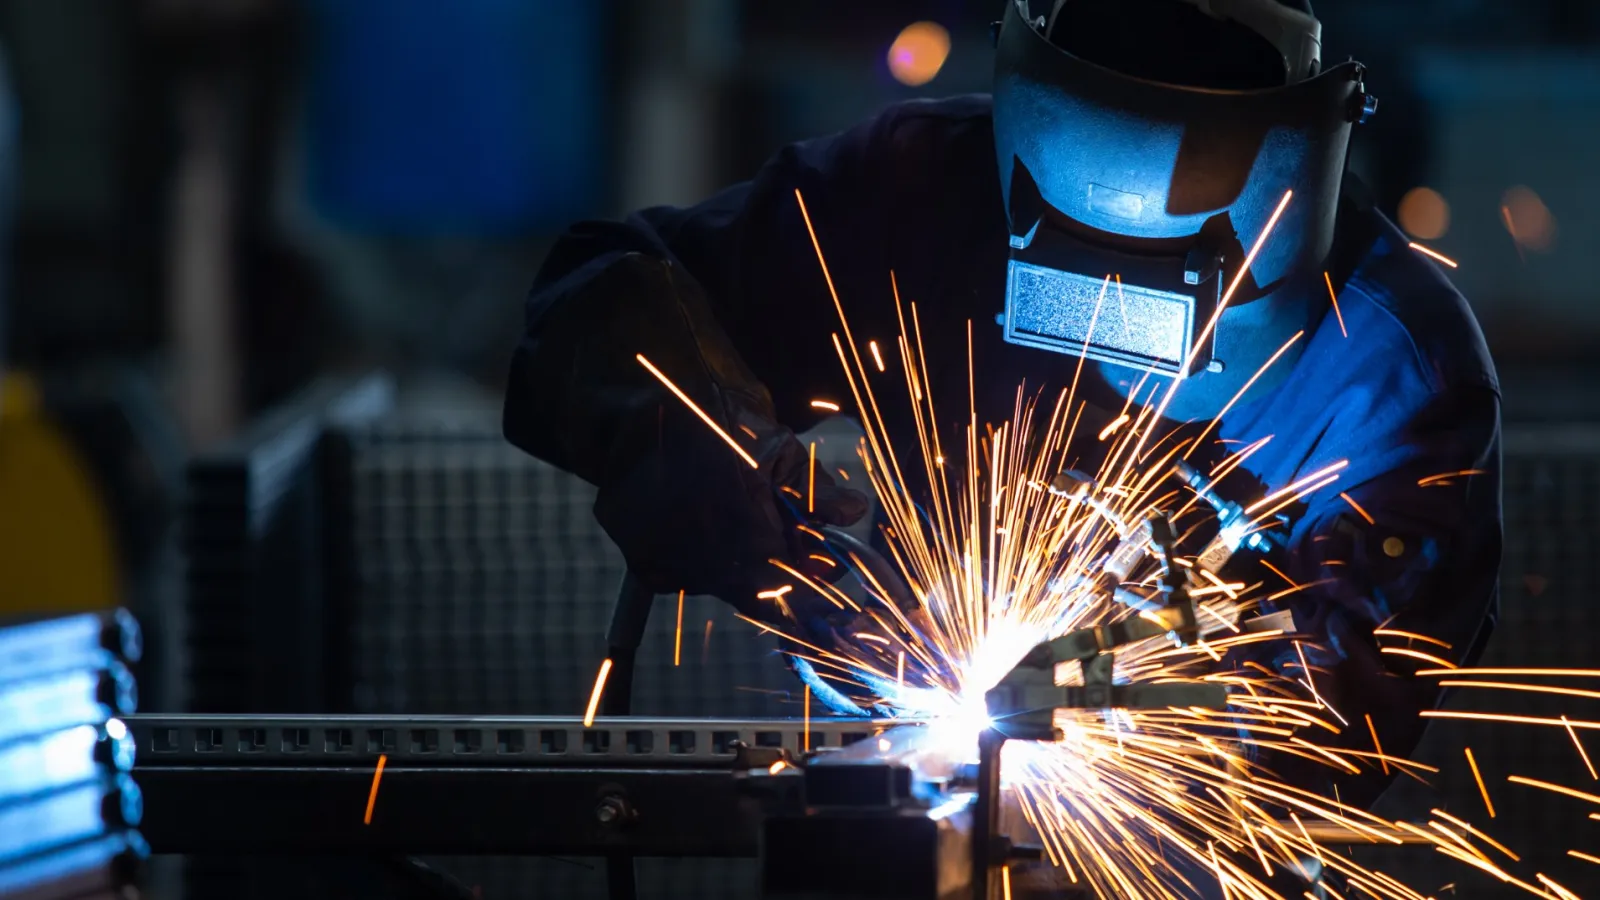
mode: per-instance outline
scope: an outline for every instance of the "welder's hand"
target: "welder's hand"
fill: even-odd
[[[895,695],[901,686],[917,689],[938,684],[937,674],[927,663],[939,657],[934,651],[932,621],[921,609],[895,616],[879,610],[874,613],[835,610],[832,615],[801,616],[801,627],[787,630],[781,643],[792,670],[811,689],[812,697],[838,715],[868,715],[880,705],[892,712],[896,708]]]
[[[708,427],[685,410],[663,409],[656,446],[620,479],[602,488],[594,508],[598,521],[620,548],[631,572],[655,591],[714,595],[754,618],[775,623],[782,607],[757,595],[794,585],[797,579],[772,562],[776,560],[810,577],[828,580],[837,575],[836,567],[811,557],[820,547],[800,526],[851,525],[870,509],[866,496],[837,485],[822,469],[813,470],[809,450],[790,432],[732,392],[721,392],[723,429],[759,464],[753,468]]]
[[[840,698],[861,710],[873,706],[893,684],[917,686],[932,683],[932,673],[926,671],[926,661],[939,656],[931,649],[939,643],[932,619],[893,565],[869,545],[836,528],[822,528],[826,554],[844,574],[836,574],[832,588],[819,592],[802,585],[783,597],[791,620],[782,632],[787,636],[785,651],[813,663],[810,667],[793,667],[817,697],[841,714],[855,713]]]
[[[619,255],[587,277],[549,288],[543,303],[531,308],[528,331],[513,360],[506,401],[506,435],[515,445],[598,486],[595,517],[620,549],[633,575],[653,591],[711,594],[748,611],[756,611],[755,594],[788,582],[772,559],[804,565],[803,536],[796,527],[806,522],[849,524],[869,508],[863,495],[838,488],[824,470],[812,473],[808,449],[777,421],[770,393],[745,362],[703,287],[674,261],[641,253]]]

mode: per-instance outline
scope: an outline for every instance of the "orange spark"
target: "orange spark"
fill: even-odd
[[[613,665],[613,661],[609,658],[605,658],[601,665],[590,696],[583,721],[584,728],[592,726],[603,692],[606,679]]]
[[[896,680],[898,686],[903,688],[904,684],[905,651],[901,650],[898,655]]]
[[[1600,781],[1600,776],[1597,772],[1584,746],[1567,717],[1563,714],[1562,721],[1564,726],[1575,746],[1592,780]]]
[[[1584,861],[1596,864],[1600,864],[1600,857],[1592,855],[1575,850],[1569,850],[1568,855]]]
[[[1012,900],[1011,887],[1009,871],[1009,866],[1007,865],[1001,868],[1003,894],[1003,900]]]
[[[1512,675],[1533,676],[1600,677],[1600,669],[1548,669],[1526,668],[1471,668],[1469,669],[1441,670],[1430,670],[1418,671],[1417,675]]]
[[[712,635],[713,625],[713,620],[707,618],[704,630],[704,635],[702,651],[702,665],[707,661],[709,652],[709,643]]]
[[[778,588],[759,592],[755,595],[761,599],[766,599],[777,600],[793,590],[793,585],[785,585]]]
[[[1331,276],[1325,271],[1324,275],[1334,310],[1341,332],[1344,337],[1348,338],[1348,334],[1338,303],[1336,293],[1331,281]]]
[[[776,774],[786,768],[787,764],[784,760],[780,760],[773,763],[768,769],[769,774]]]
[[[1504,223],[1509,235],[1513,238],[1513,244],[1522,262],[1526,264],[1526,256],[1522,240],[1518,235],[1512,212],[1507,204],[1502,204],[1501,210]]]
[[[1220,318],[1222,313],[1234,295],[1281,218],[1293,196],[1293,190],[1288,190],[1285,194],[1250,250],[1226,291],[1218,307],[1196,341],[1186,364],[1193,362],[1193,357],[1208,341]]]
[[[1261,560],[1261,564],[1295,589],[1299,591],[1300,587],[1293,579],[1266,560]]]
[[[812,441],[809,445],[808,480],[807,505],[808,513],[815,513],[816,454],[816,442]]]
[[[1426,255],[1451,268],[1459,268],[1459,264],[1445,256],[1433,250],[1415,242],[1409,244],[1410,248]]]
[[[1444,710],[1426,710],[1419,713],[1422,718],[1434,718],[1463,719],[1478,721],[1494,721],[1521,724],[1556,726],[1563,726],[1563,719],[1503,714],[1467,712]],[[1567,727],[1589,729],[1600,729],[1600,722],[1582,721],[1566,722]]]
[[[1488,835],[1477,829],[1468,823],[1440,809],[1431,809],[1430,813],[1455,825],[1489,844],[1515,862],[1521,862],[1521,857]]]
[[[1473,754],[1470,748],[1465,748],[1465,755],[1478,786],[1490,818],[1495,818],[1496,814],[1489,795]]]
[[[1432,637],[1416,633],[1394,629],[1380,628],[1373,631],[1374,636],[1391,636],[1404,638],[1408,640],[1419,641],[1441,647],[1446,650],[1452,649],[1452,644]]]
[[[1121,309],[1121,314],[1123,329],[1125,336],[1129,336],[1131,332],[1128,320],[1125,296],[1121,279],[1120,274],[1116,274],[1115,279],[1118,289],[1119,304]]]
[[[1370,525],[1375,525],[1375,519],[1358,503],[1345,492],[1340,492],[1339,496],[1343,499]]]
[[[365,810],[364,824],[371,825],[375,803],[378,792],[382,774],[386,764],[386,755],[379,755],[369,792],[369,796]]]
[[[757,461],[743,448],[702,409],[663,373],[641,354],[636,354],[636,360],[665,386],[699,418],[707,425],[747,463],[753,468],[760,469]]]
[[[1314,472],[1287,486],[1257,501],[1245,510],[1246,515],[1252,515],[1259,510],[1268,506],[1284,497],[1297,494],[1303,489],[1310,485],[1317,484],[1327,477],[1343,470],[1348,466],[1348,460],[1342,460]]]
[[[810,714],[811,692],[809,684],[804,686],[803,713],[803,751],[809,752],[810,738]]]
[[[1425,477],[1421,479],[1417,482],[1419,486],[1428,486],[1434,483],[1440,482],[1459,477],[1468,477],[1487,474],[1484,470],[1469,469],[1455,472],[1443,473]]]
[[[1600,804],[1600,795],[1590,794],[1550,783],[1527,778],[1520,776],[1508,776],[1508,782],[1537,788],[1561,794],[1592,803]]]
[[[878,371],[883,373],[886,369],[877,340],[873,340],[869,342],[869,350]]]
[[[1458,687],[1496,689],[1577,697],[1587,699],[1600,699],[1600,691],[1499,682],[1466,680],[1460,681],[1446,680],[1440,682],[1440,687]],[[1570,721],[1566,724],[1570,731]]]
[[[845,341],[849,344],[858,369],[862,368],[858,346],[855,342],[832,276],[821,249],[819,241],[801,191],[797,187],[794,193],[832,300],[839,318]],[[894,283],[894,274],[891,269],[891,282]]]
[[[1560,900],[1582,900],[1577,896],[1552,879],[1542,873],[1535,873],[1535,877],[1544,885],[1554,891],[1559,895]]]
[[[1099,433],[1098,438],[1102,442],[1115,433],[1117,429],[1131,420],[1131,416],[1127,413],[1123,413],[1109,424]]]
[[[1452,666],[1448,661],[1429,654],[1407,648],[1391,647],[1381,647],[1379,653],[1409,657],[1425,661],[1448,669]]]
[[[683,613],[685,594],[685,590],[680,590],[678,597],[677,607],[673,662],[674,668],[680,665],[681,656]]]
[[[841,408],[838,404],[830,401],[820,400],[812,400],[809,405],[813,408],[834,412],[839,412]]]
[[[1389,775],[1389,770],[1385,755],[1377,734],[1374,723],[1370,714],[1366,714],[1365,717],[1382,769],[1383,775]]]
[[[1288,190],[1285,194],[1269,219],[1261,234],[1248,254],[1227,293],[1233,294],[1242,282],[1243,278],[1253,264],[1259,252],[1274,229],[1293,197],[1293,190]]]

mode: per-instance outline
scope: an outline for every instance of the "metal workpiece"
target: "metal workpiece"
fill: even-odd
[[[602,856],[619,852],[642,856],[754,857],[761,823],[767,816],[802,809],[803,779],[769,772],[795,767],[809,754],[827,754],[876,735],[892,724],[855,720],[720,720],[601,718],[586,726],[581,719],[550,717],[493,718],[346,716],[303,717],[137,716],[128,721],[139,751],[136,775],[150,800],[143,831],[155,853],[259,852]],[[220,829],[213,823],[221,810],[249,811]]]
[[[937,741],[935,734],[922,724],[900,723],[878,734],[872,740],[856,742],[836,751],[826,751],[810,758],[808,771],[824,766],[891,764],[905,767],[912,770],[917,780],[924,783],[941,783],[960,780],[969,766],[971,759],[961,748]]]
[[[1223,684],[1187,682],[1141,682],[1118,684],[1114,682],[1114,651],[1119,647],[1168,634],[1184,634],[1197,628],[1194,601],[1185,599],[1182,603],[1138,615],[1118,623],[1079,630],[1039,646],[985,695],[987,707],[999,730],[1012,740],[1057,740],[1052,722],[1055,709],[1154,709],[1198,707],[1223,710],[1227,705],[1227,691]],[[1081,685],[1057,685],[1055,672],[1058,663],[1080,662]]]
[[[1193,632],[1198,626],[1197,613],[1191,601],[1147,611],[1114,623],[1076,630],[1046,643],[1023,660],[1022,665],[1032,667],[1052,666],[1059,662],[1092,660],[1117,648],[1170,633],[1181,635]]]
[[[768,818],[763,829],[761,878],[762,896],[768,900],[949,900],[970,898],[972,805],[968,802],[948,811],[909,809]]]
[[[1047,670],[1020,670],[987,694],[990,711],[995,717],[995,729],[1014,740],[1054,741],[1060,738],[1053,719],[1057,710],[1159,710],[1173,708],[1226,709],[1228,693],[1225,685],[1218,683],[1176,682],[1139,682],[1113,685],[1108,674],[1096,676],[1088,670],[1101,667],[1092,663],[1085,668],[1086,680],[1082,685],[1055,685],[1052,673]]]
[[[154,853],[218,854],[741,857],[760,857],[770,898],[875,896],[944,900],[955,893],[970,897],[974,871],[1010,864],[1014,878],[1038,865],[1038,852],[1017,826],[1013,796],[1000,788],[997,750],[1005,736],[988,731],[984,767],[944,761],[922,726],[902,725],[841,748],[846,736],[888,723],[812,722],[810,755],[783,739],[759,746],[761,735],[804,733],[803,721],[599,720],[588,730],[578,720],[363,717],[146,717],[133,721],[140,752],[133,772],[144,798],[141,831]],[[329,728],[358,735],[387,728],[441,733],[517,731],[683,732],[737,735],[730,753],[702,757],[696,765],[664,765],[658,757],[617,748],[574,758],[466,752],[387,756],[381,771],[370,751],[329,749],[281,752],[255,765],[246,751],[188,747],[166,759],[147,749],[157,727],[191,737],[207,728],[233,740],[247,729],[271,734]],[[894,887],[851,880],[869,870],[901,873]],[[881,866],[889,853],[905,865]],[[1369,842],[1369,836],[1350,833],[1350,842]]]
[[[797,757],[814,750],[843,747],[881,733],[899,723],[858,719],[788,719],[758,720],[597,718],[586,726],[581,718],[553,717],[307,716],[145,716],[130,716],[126,721],[137,742],[140,769],[183,765],[294,766],[372,765],[383,755],[387,766],[516,767],[604,766],[729,767],[735,762],[737,745],[784,750]]]
[[[1183,644],[1200,638],[1199,610],[1189,590],[1190,571],[1178,565],[1175,555],[1176,536],[1167,515],[1153,512],[1142,524],[1148,534],[1151,554],[1161,563],[1160,588],[1164,603],[1116,622],[1079,629],[1038,645],[985,696],[988,712],[1005,739],[1056,740],[1052,713],[1059,709],[1158,709],[1172,707],[1227,708],[1227,693],[1223,685],[1155,682],[1120,684],[1114,682],[1114,653],[1120,648],[1167,635]],[[1057,664],[1079,662],[1082,684],[1057,686],[1055,675]]]
[[[774,811],[762,824],[761,877],[763,896],[772,900],[939,900],[970,896],[975,822],[980,813],[971,786],[944,775],[945,763],[926,743],[927,729],[911,726],[891,730],[875,740],[815,756],[803,771],[804,808]]]

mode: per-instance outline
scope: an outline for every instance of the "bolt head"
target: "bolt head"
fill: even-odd
[[[613,824],[621,821],[627,813],[627,809],[623,801],[616,797],[605,797],[596,807],[595,812],[596,820],[602,824]]]

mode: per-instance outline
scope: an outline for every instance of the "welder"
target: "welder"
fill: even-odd
[[[1338,482],[1291,509],[1282,542],[1251,580],[1299,591],[1286,597],[1306,658],[1278,643],[1258,663],[1313,681],[1320,696],[1349,724],[1331,743],[1370,751],[1369,716],[1387,754],[1409,753],[1422,731],[1418,712],[1440,701],[1415,651],[1461,664],[1476,657],[1494,623],[1500,550],[1498,381],[1476,321],[1435,260],[1421,254],[1366,198],[1345,164],[1353,130],[1377,109],[1358,64],[1324,64],[1320,28],[1306,0],[1009,0],[996,32],[993,95],[904,102],[845,132],[783,148],[755,177],[688,208],[649,208],[620,221],[576,224],[552,250],[532,290],[505,400],[505,434],[515,445],[598,486],[595,513],[634,573],[661,592],[711,593],[760,618],[771,611],[755,594],[791,579],[768,563],[774,557],[811,572],[794,524],[849,524],[869,513],[869,500],[819,472],[808,504],[808,448],[795,437],[826,415],[810,402],[851,397],[831,342],[840,322],[812,241],[813,230],[858,343],[877,340],[893,364],[899,327],[894,295],[914,304],[936,407],[958,427],[968,422],[970,356],[978,422],[1009,419],[1021,384],[1055,394],[1075,378],[1092,416],[1178,385],[1165,413],[1176,427],[1221,416],[1205,452],[1221,455],[1271,435],[1220,488],[1245,503],[1343,460]],[[645,355],[758,460],[752,469],[635,359]],[[1333,769],[1274,759],[1280,777],[1328,795]],[[1365,806],[1385,787],[1377,776],[1338,782],[1341,802]],[[889,433],[914,440],[913,422],[886,403]]]

